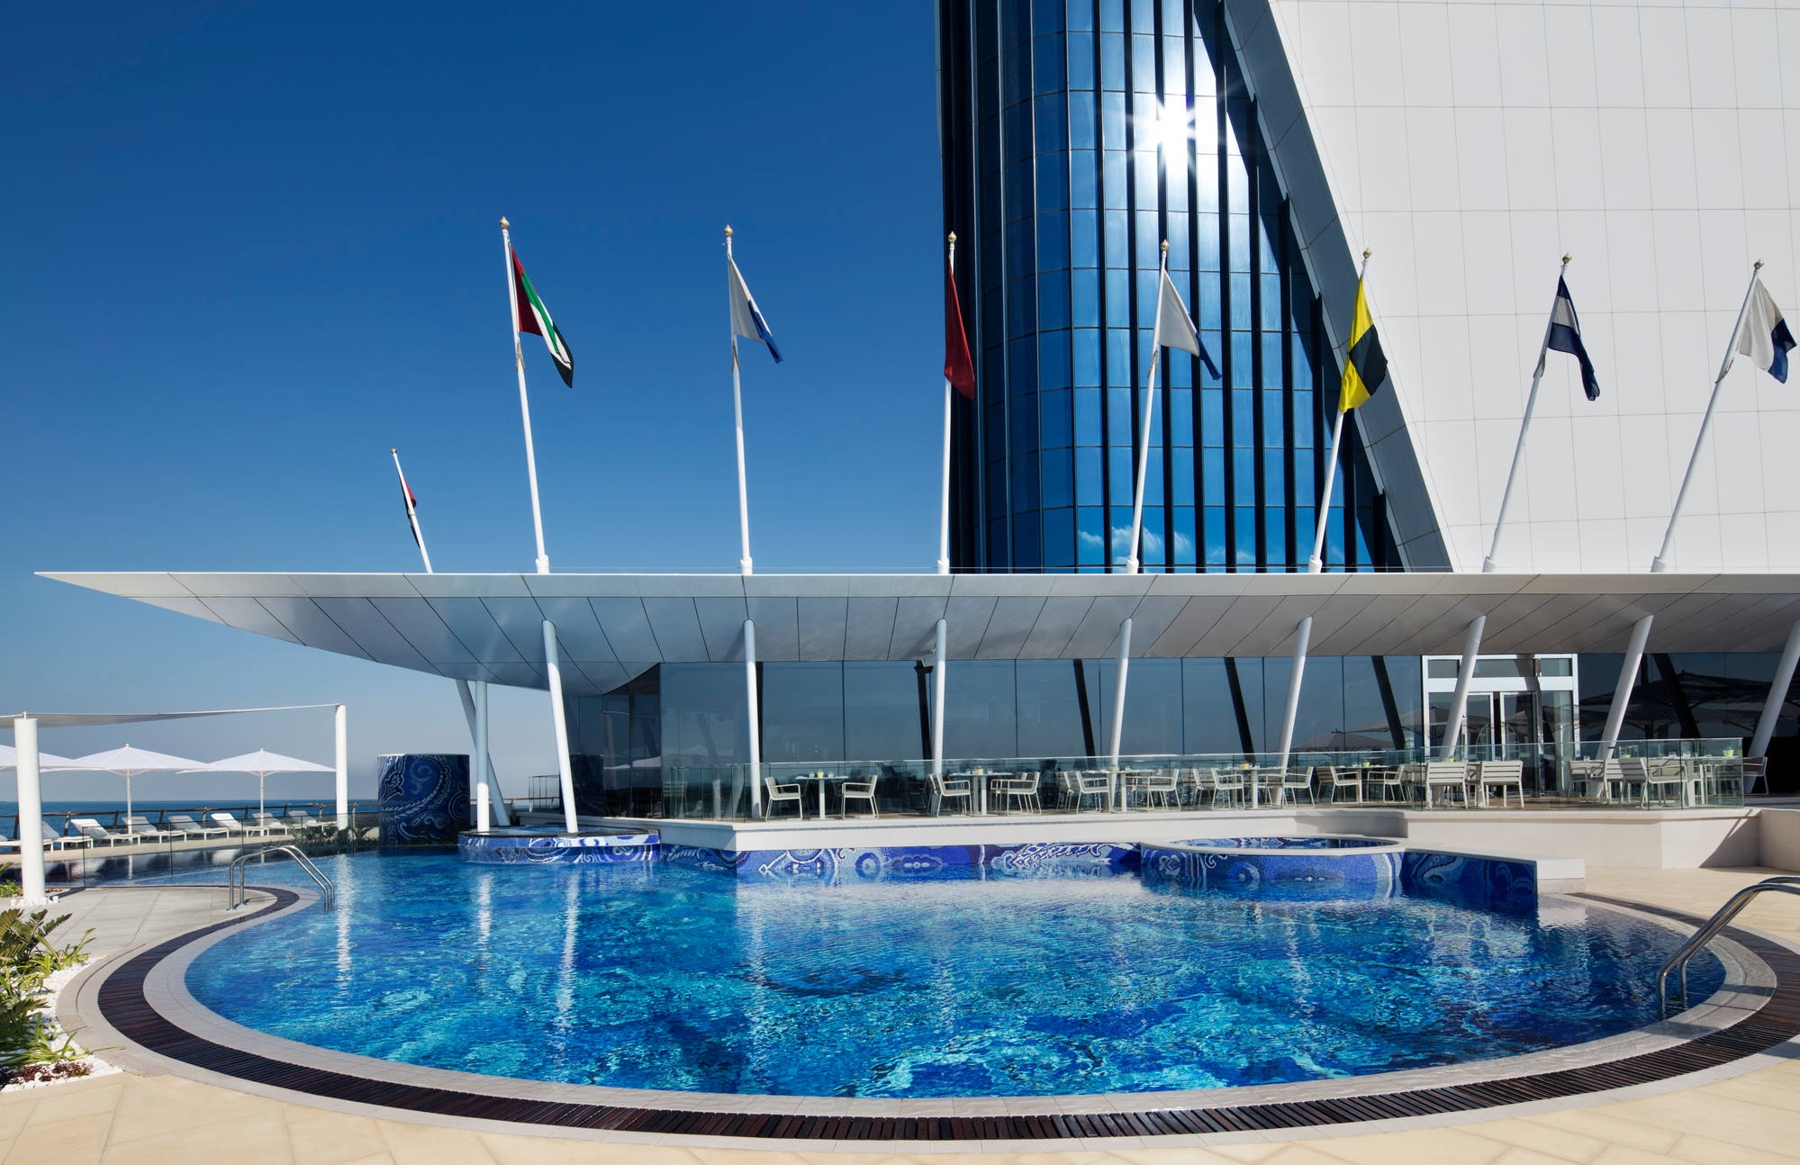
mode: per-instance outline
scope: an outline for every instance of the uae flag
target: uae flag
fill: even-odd
[[[514,250],[511,255],[514,276],[518,317],[516,322],[518,332],[535,334],[542,337],[565,385],[572,387],[573,365],[569,348],[527,275],[517,254]]]
[[[403,501],[409,526],[415,539],[415,543],[422,546],[415,515],[417,500],[405,478],[403,472],[400,475],[400,482],[403,494]]]

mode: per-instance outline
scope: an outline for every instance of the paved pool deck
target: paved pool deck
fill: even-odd
[[[1146,1165],[1234,1162],[1334,1165],[1526,1165],[1555,1162],[1633,1165],[1655,1161],[1731,1165],[1800,1161],[1800,1040],[1779,1046],[1734,1070],[1594,1097],[1539,1103],[1492,1118],[1455,1118],[1453,1123],[1362,1132],[1307,1130],[1260,1134],[1237,1143],[1178,1148],[1114,1142],[1097,1149],[998,1148],[990,1152],[933,1153],[917,1145],[843,1152],[607,1142],[483,1130],[326,1107],[324,1102],[259,1095],[185,1075],[144,1070],[0,1094],[0,1162],[4,1165],[193,1162],[317,1165],[381,1163],[430,1165],[625,1162],[653,1165],[782,1165],[824,1162],[886,1163],[968,1161],[1026,1163],[1127,1162]],[[64,900],[71,934],[93,927],[95,955],[121,955],[224,918],[224,889],[118,888],[83,891]],[[1588,889],[1603,895],[1703,916],[1764,871],[1745,869],[1644,870],[1589,867]],[[1800,901],[1769,896],[1747,909],[1739,925],[1800,945]]]

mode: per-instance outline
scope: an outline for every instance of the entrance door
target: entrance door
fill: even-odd
[[[1519,759],[1524,762],[1526,786],[1545,792],[1562,787],[1566,763],[1572,758],[1575,741],[1574,704],[1578,688],[1574,656],[1486,656],[1478,658],[1468,693],[1462,732],[1458,739],[1470,760]],[[1429,720],[1429,740],[1433,754],[1442,746],[1448,726],[1460,660],[1455,656],[1426,657],[1423,677]]]

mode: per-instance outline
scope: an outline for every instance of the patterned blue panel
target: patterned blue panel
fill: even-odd
[[[460,833],[469,827],[469,757],[465,754],[392,754],[379,757],[378,792],[380,809],[379,842],[384,845],[423,843],[455,844]]]
[[[462,860],[480,864],[608,864],[655,861],[658,855],[659,834],[564,837],[548,833],[536,835],[503,832],[489,834],[465,833],[457,840]]]
[[[1271,849],[1359,849],[1397,845],[1392,839],[1322,835],[1296,837],[1236,837],[1187,840],[1167,844],[1197,847],[1264,850]]]
[[[746,855],[733,851],[691,846],[663,845],[660,852],[660,860],[677,865],[735,875],[738,866]]]
[[[1532,862],[1425,852],[1407,852],[1403,868],[1403,883],[1408,896],[1425,897],[1467,907],[1514,914],[1534,915],[1537,907],[1536,866]]]
[[[1018,845],[810,849],[781,851],[746,851],[733,855],[718,852],[716,869],[729,867],[741,880],[782,882],[801,880],[831,883],[929,878],[951,872],[983,871],[1000,876],[1111,876],[1130,872],[1136,866],[1135,846],[1110,843],[1035,843]]]
[[[1296,901],[1382,900],[1397,895],[1401,884],[1401,854],[1393,851],[1372,853],[1343,848],[1262,846],[1252,849],[1224,846],[1228,852],[1168,847],[1147,843],[1143,847],[1141,873],[1146,883],[1235,894],[1271,900]]]

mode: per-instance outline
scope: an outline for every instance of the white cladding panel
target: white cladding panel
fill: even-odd
[[[1643,571],[1654,558],[1754,261],[1763,258],[1766,286],[1800,325],[1800,253],[1795,248],[1800,157],[1800,7],[1717,3],[1396,3],[1373,0],[1227,0],[1233,28],[1336,335],[1347,326],[1358,254],[1373,248],[1368,290],[1404,427],[1374,408],[1363,419],[1380,469],[1417,463],[1428,505],[1455,569],[1479,571],[1493,528],[1562,254],[1574,254],[1567,278],[1603,391],[1599,402],[1585,400],[1574,358],[1551,353],[1498,559],[1503,571]],[[1681,571],[1771,571],[1800,569],[1800,371],[1786,387],[1744,361],[1729,373],[1669,561]],[[1412,518],[1400,534],[1405,540],[1433,523]]]

